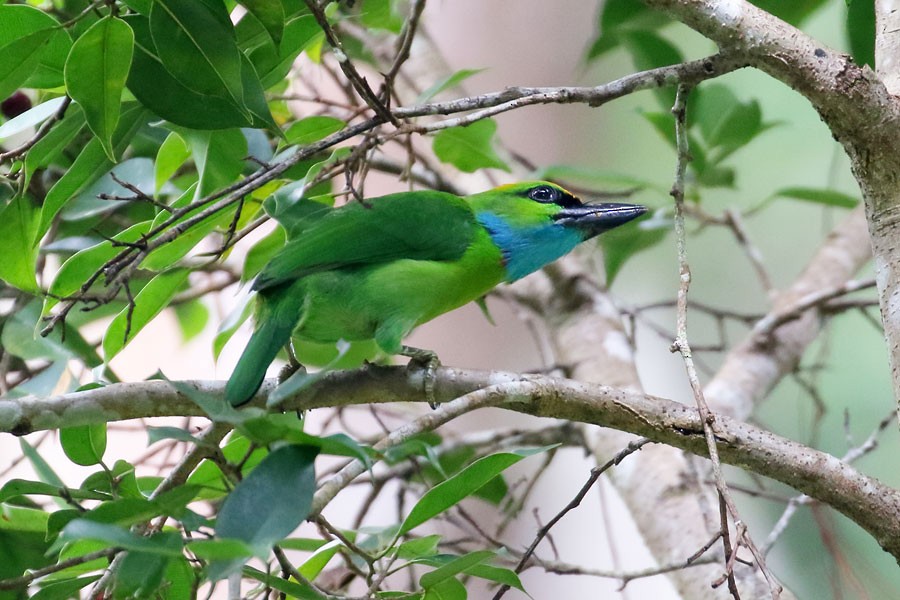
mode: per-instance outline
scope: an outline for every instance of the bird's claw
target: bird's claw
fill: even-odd
[[[440,403],[436,401],[434,392],[437,375],[437,368],[441,366],[440,360],[435,352],[428,350],[416,348],[408,346],[403,346],[401,354],[410,358],[410,364],[415,363],[424,370],[424,376],[423,389],[426,401],[432,409],[436,409]]]

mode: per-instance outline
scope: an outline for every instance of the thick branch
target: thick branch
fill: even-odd
[[[540,417],[557,418],[624,430],[700,455],[707,455],[702,424],[695,409],[669,400],[609,387],[541,376],[523,376],[507,373],[471,371],[442,368],[438,373],[434,397],[443,402],[492,385],[490,402],[481,402],[479,406],[493,405]],[[722,461],[778,480],[837,509],[868,531],[889,552],[900,560],[900,492],[862,474],[836,458],[758,428],[723,416],[716,416],[717,445]],[[0,401],[0,430],[21,434],[34,430],[151,416],[201,415],[200,409],[165,380],[137,383],[114,384],[101,388],[46,398],[29,398]],[[305,410],[329,406],[421,400],[421,372],[410,372],[404,367],[371,367],[330,373],[282,406],[286,410]],[[221,395],[224,384],[193,381],[190,385],[202,392]],[[272,388],[271,380],[256,398],[259,403]],[[450,402],[448,412],[456,408]]]

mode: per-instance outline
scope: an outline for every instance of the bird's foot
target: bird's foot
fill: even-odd
[[[432,409],[436,409],[440,405],[435,399],[434,392],[437,368],[441,365],[440,361],[436,353],[432,351],[408,346],[403,346],[400,354],[410,358],[410,364],[415,363],[424,370],[424,380],[423,387],[426,400]]]
[[[279,385],[282,384],[293,375],[298,372],[306,373],[306,369],[304,365],[300,363],[294,358],[292,352],[290,355],[290,359],[280,370],[278,374],[278,381]]]

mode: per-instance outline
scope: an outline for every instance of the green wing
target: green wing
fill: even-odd
[[[291,238],[263,269],[253,284],[253,290],[264,290],[317,272],[350,266],[379,263],[402,259],[431,260],[454,260],[462,256],[473,240],[477,225],[473,211],[464,199],[451,194],[434,191],[418,191],[389,195],[360,202],[352,202],[339,208],[327,211],[298,230],[291,232]]]

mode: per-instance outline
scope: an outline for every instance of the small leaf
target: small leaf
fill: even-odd
[[[475,492],[496,476],[525,457],[548,449],[542,448],[505,453],[499,453],[483,457],[425,493],[419,500],[401,525],[397,535],[402,535],[436,516]]]
[[[161,144],[157,153],[155,164],[155,189],[157,193],[162,189],[164,185],[190,157],[191,152],[187,144],[181,136],[176,132],[171,132]]]
[[[651,9],[642,3],[631,0],[606,0],[601,6],[599,25],[599,33],[596,39],[591,45],[587,55],[588,62],[598,58],[607,52],[618,47],[622,41],[622,34],[634,30],[652,31],[668,23],[672,20],[660,11]]]
[[[341,549],[342,545],[339,540],[333,540],[317,549],[303,564],[298,567],[298,571],[309,581],[313,581],[322,571],[337,552]]]
[[[31,199],[23,195],[18,195],[0,210],[0,237],[3,241],[3,250],[0,254],[0,279],[11,286],[27,292],[37,293],[38,289],[35,272],[38,249],[33,244],[40,218],[40,212]]]
[[[416,100],[416,104],[423,104],[428,102],[437,95],[443,91],[453,88],[460,84],[465,80],[472,76],[482,72],[485,69],[462,69],[437,82],[422,92]]]
[[[426,589],[441,583],[446,580],[454,577],[470,568],[482,563],[496,555],[494,551],[482,550],[459,556],[449,562],[434,570],[421,576],[419,580],[419,584]]]
[[[134,35],[130,27],[122,20],[112,16],[108,16],[99,20],[77,39],[73,45],[65,66],[65,80],[68,94],[82,106],[89,126],[101,143],[111,161],[117,160],[113,147],[112,138],[119,120],[122,94],[131,64],[134,45]]]
[[[92,466],[101,462],[106,449],[107,436],[106,423],[73,427],[64,427],[59,430],[60,442],[67,457],[76,464],[84,466]]]
[[[423,600],[466,600],[468,596],[465,586],[458,580],[454,578],[449,578],[434,586],[428,589],[424,595]]]
[[[130,341],[140,332],[142,328],[161,312],[168,304],[187,279],[190,269],[172,269],[174,270],[159,274],[149,281],[134,298],[134,305],[125,307],[111,322],[103,338],[104,360],[108,362]]]
[[[245,566],[242,572],[243,575],[258,581],[267,587],[275,590],[289,597],[301,600],[327,600],[333,596],[326,597],[322,594],[305,582],[298,582],[292,579],[288,580],[276,575],[263,572],[248,566]]]
[[[454,127],[440,131],[435,137],[433,143],[433,150],[436,156],[443,162],[452,164],[460,170],[466,172],[473,172],[483,168],[497,168],[507,171],[511,170],[506,164],[496,153],[493,147],[493,140],[498,124],[492,119],[484,119],[473,123],[465,127]]]
[[[363,0],[360,10],[361,21],[367,28],[382,29],[389,31],[396,34],[400,32],[403,25],[403,18],[394,11],[394,0]]]
[[[310,116],[297,121],[290,126],[285,133],[286,140],[289,144],[300,145],[306,145],[320,140],[344,128],[346,124],[343,120],[327,116]]]
[[[815,188],[799,187],[781,188],[772,195],[776,197],[782,197],[821,204],[823,205],[844,208],[853,208],[859,204],[859,197],[842,193],[835,190]]]
[[[438,545],[443,537],[439,535],[434,534],[419,538],[415,538],[404,542],[399,545],[396,550],[397,556],[403,559],[410,560],[433,556],[438,553]]]
[[[256,554],[267,554],[273,545],[288,535],[308,517],[315,488],[314,462],[318,452],[317,448],[300,445],[286,445],[273,450],[246,478],[242,480],[228,496],[220,509],[216,523],[216,534],[218,538],[232,538],[242,541],[251,547]],[[222,562],[212,562],[209,567],[209,577],[215,581],[242,567],[245,558]]]
[[[22,186],[27,189],[32,176],[38,170],[60,161],[63,152],[78,136],[85,124],[84,113],[78,105],[70,105],[63,119],[55,124],[48,133],[35,144],[28,152],[25,158],[25,179]]]
[[[182,337],[182,342],[187,342],[199,335],[205,329],[210,317],[209,309],[203,303],[199,298],[191,301],[178,304],[174,306],[175,315],[178,322]]]

